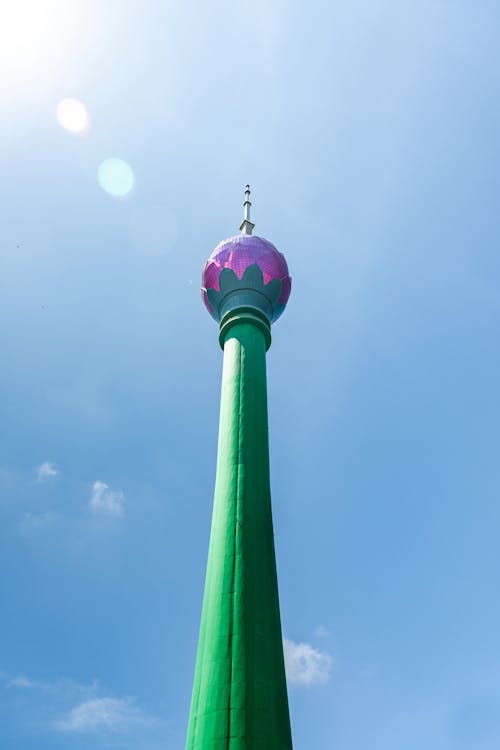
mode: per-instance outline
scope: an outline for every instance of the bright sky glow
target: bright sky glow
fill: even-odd
[[[56,37],[54,25],[55,19],[53,12],[55,3],[47,2],[37,2],[37,0],[20,0],[12,3],[6,2],[2,3],[0,14],[0,58],[2,62],[9,65],[11,75],[23,69],[29,69],[40,52],[40,47],[49,40],[54,41]]]
[[[82,0],[72,0],[68,2],[61,0],[16,0],[16,2],[1,2],[0,7],[0,63],[2,71],[0,87],[9,91],[9,95],[17,99],[23,97],[22,87],[37,83],[39,90],[42,84],[45,89],[56,80],[68,74],[71,51],[78,44],[86,18],[89,5]]]
[[[75,134],[83,134],[88,130],[89,124],[89,116],[85,105],[79,100],[71,98],[67,98],[62,100],[58,105],[57,110],[57,119],[60,125],[65,129]]]
[[[132,169],[128,163],[121,159],[117,158],[108,158],[99,165],[98,172],[98,181],[103,190],[116,197],[122,197],[130,193],[134,185],[134,175]]]

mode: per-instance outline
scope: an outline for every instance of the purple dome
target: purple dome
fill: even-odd
[[[210,314],[218,321],[218,315],[208,300],[207,293],[208,289],[220,290],[219,279],[222,270],[226,268],[231,269],[240,281],[246,269],[255,264],[259,267],[263,274],[264,286],[275,280],[279,280],[281,284],[281,292],[273,311],[272,320],[276,320],[283,310],[288,300],[291,289],[291,282],[286,261],[284,257],[271,242],[258,236],[242,234],[238,234],[223,241],[217,246],[205,264],[202,277],[202,298]]]

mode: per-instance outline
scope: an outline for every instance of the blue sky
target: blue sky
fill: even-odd
[[[283,628],[287,643],[291,714],[295,750],[492,750],[500,747],[499,564],[499,313],[500,61],[497,2],[443,1],[257,2],[19,2],[2,7],[0,29],[1,262],[0,279],[2,422],[0,464],[1,599],[0,744],[6,750],[182,750],[190,701],[213,493],[221,364],[216,328],[198,296],[202,264],[215,245],[239,226],[244,183],[251,182],[255,230],[275,243],[287,256],[294,283],[288,309],[276,325],[268,361],[272,484]],[[122,159],[133,169],[134,187],[125,197],[110,196],[98,181],[98,168],[108,157]],[[84,103],[91,121],[84,135],[68,132],[57,122],[57,106],[68,97]]]

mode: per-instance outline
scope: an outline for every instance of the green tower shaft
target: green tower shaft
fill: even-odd
[[[270,343],[270,330],[268,320],[257,311],[241,308],[222,321],[220,338],[224,354],[216,482],[212,525],[204,597],[186,750],[291,750],[292,746],[281,630],[270,495],[266,371],[266,350]]]

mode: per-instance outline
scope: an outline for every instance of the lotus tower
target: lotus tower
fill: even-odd
[[[202,297],[209,312],[219,324],[219,341],[223,351],[223,365],[215,496],[201,622],[186,746],[186,750],[292,750],[292,745],[280,618],[270,493],[266,370],[266,353],[271,343],[271,325],[283,312],[290,294],[291,282],[285,257],[267,240],[252,234],[254,226],[250,219],[250,190],[247,184],[241,233],[221,242],[206,262],[203,272]]]

